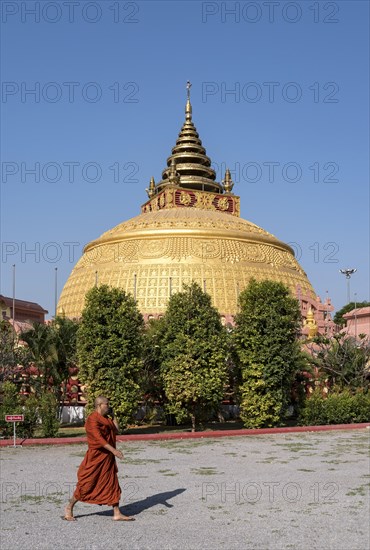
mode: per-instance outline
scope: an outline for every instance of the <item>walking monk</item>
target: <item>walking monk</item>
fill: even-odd
[[[79,501],[94,504],[113,506],[113,521],[133,521],[135,518],[121,514],[119,507],[121,492],[117,475],[118,470],[115,458],[123,458],[122,452],[116,449],[116,435],[119,431],[119,424],[110,411],[108,399],[102,396],[95,398],[95,411],[88,416],[85,426],[87,436],[88,450],[78,470],[78,482],[73,496],[66,507],[63,519],[70,521],[76,521],[73,515],[73,507]],[[107,417],[110,412],[112,419]]]

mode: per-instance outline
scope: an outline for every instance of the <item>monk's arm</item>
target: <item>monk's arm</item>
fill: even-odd
[[[123,457],[123,453],[119,450],[113,447],[107,443],[104,447],[106,449],[116,456],[118,458],[122,459]]]
[[[111,451],[117,457],[121,459],[123,458],[123,453],[120,451],[114,448],[108,444],[108,445],[105,446],[105,448]],[[115,418],[117,417],[113,417],[113,421],[116,431],[117,435],[119,432],[119,424],[117,419]]]

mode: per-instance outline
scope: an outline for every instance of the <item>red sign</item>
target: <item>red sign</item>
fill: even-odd
[[[24,415],[5,415],[5,421],[10,422],[15,422],[24,421]]]

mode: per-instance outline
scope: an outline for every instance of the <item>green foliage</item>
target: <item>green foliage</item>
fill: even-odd
[[[261,282],[252,280],[239,297],[240,311],[235,318],[236,326],[232,334],[236,354],[241,372],[242,384],[240,389],[241,395],[241,417],[246,427],[257,428],[277,425],[282,422],[290,399],[292,384],[297,372],[305,368],[306,359],[301,351],[298,339],[300,329],[301,317],[298,302],[291,295],[287,287],[280,283],[266,280]]]
[[[132,413],[136,411],[139,395],[138,374],[141,364],[140,358],[142,354],[144,322],[133,298],[121,290],[103,285],[91,289],[87,294],[81,322],[78,329],[77,340],[77,347],[81,380],[88,385],[88,404],[91,411],[95,397],[102,394],[109,398],[119,422],[123,425],[127,423]]]
[[[59,403],[55,395],[49,392],[43,394],[39,400],[39,406],[38,410],[41,423],[41,429],[43,437],[54,437],[58,434],[60,423],[58,419],[58,415]]]
[[[64,401],[65,395],[62,395],[61,384],[69,379],[69,368],[77,365],[77,337],[78,323],[62,316],[58,316],[53,321],[51,325],[56,353],[56,368],[57,376],[55,381],[56,385],[55,392],[59,401]],[[64,384],[65,392],[66,390],[66,384]]]
[[[178,422],[190,417],[192,421],[193,430],[195,430],[196,423],[204,417],[210,409],[217,409],[222,398],[227,380],[227,349],[226,332],[222,325],[219,313],[212,305],[210,296],[203,292],[197,283],[193,283],[188,286],[184,286],[183,292],[172,295],[166,313],[158,327],[157,339],[161,342],[159,353],[159,360],[161,364],[161,377],[167,400],[167,411],[174,414]]]
[[[123,368],[99,369],[96,374],[95,378],[89,383],[87,415],[92,411],[95,398],[101,395],[108,397],[110,402],[110,406],[112,407],[121,427],[128,424],[134,413],[136,413],[140,396],[140,385],[134,380],[141,366],[141,362],[137,360],[133,360],[128,364],[123,366]]]
[[[268,386],[263,378],[263,365],[250,365],[248,383],[244,383],[241,388],[241,407],[240,416],[246,427],[251,428],[269,427],[278,424],[280,420],[282,397],[278,390],[274,391],[269,390]]]
[[[17,423],[16,430],[17,437],[25,437],[29,438],[33,436],[38,423],[38,415],[37,411],[38,407],[38,401],[36,397],[32,395],[28,397],[19,396],[19,389],[16,384],[9,381],[3,383],[1,387],[2,401],[0,408],[0,432],[5,436],[9,437],[13,435],[13,423],[5,422],[5,415],[14,414],[24,414],[24,422]]]
[[[32,394],[22,399],[23,403],[24,422],[20,423],[17,428],[17,432],[21,436],[26,438],[30,438],[34,437],[36,429],[39,424],[39,416],[38,412],[39,404],[39,399],[34,395]]]
[[[335,386],[341,389],[348,389],[352,391],[361,388],[366,390],[370,385],[369,374],[370,346],[366,338],[357,339],[342,333],[340,333],[329,339],[320,335],[315,338],[311,346],[312,362],[320,369],[321,375],[331,387]]]
[[[370,393],[357,392],[354,396],[349,390],[334,391],[325,398],[320,390],[315,390],[311,396],[306,401],[305,405],[302,409],[299,419],[300,424],[305,425],[317,425],[338,424],[370,422]]]
[[[66,387],[65,383],[69,377],[69,367],[75,366],[77,358],[76,347],[76,339],[78,324],[71,320],[61,317],[56,317],[50,324],[33,323],[32,328],[23,332],[20,337],[27,345],[25,349],[27,349],[28,355],[27,367],[32,365],[36,367],[40,376],[30,378],[29,383],[38,397],[42,396],[46,393],[52,391],[59,402],[64,400],[62,393],[62,384]]]
[[[51,384],[53,386],[59,383],[59,376],[56,368],[57,358],[57,354],[54,337],[51,325],[44,324],[36,322],[32,324],[32,328],[22,332],[21,337],[22,341],[26,343],[30,354],[30,361],[38,370],[39,376],[33,379],[33,385],[36,392],[39,395],[48,390]]]
[[[351,311],[356,308],[361,308],[365,307],[370,306],[370,302],[364,301],[362,302],[351,302],[344,306],[339,310],[338,310],[334,316],[334,322],[338,325],[343,327],[346,325],[346,321],[343,317],[343,315]]]
[[[144,403],[148,410],[153,409],[154,405],[156,401],[162,403],[164,400],[164,392],[163,383],[160,374],[160,361],[162,342],[162,319],[153,319],[148,322],[144,335],[143,348],[143,364],[141,369],[139,382]],[[155,414],[151,413],[153,417]]]
[[[169,413],[175,414],[177,421],[181,422],[190,417],[194,428],[197,421],[204,419],[212,410],[216,410],[223,397],[226,380],[225,350],[221,348],[217,353],[212,344],[219,346],[218,338],[211,338],[209,348],[204,347],[202,356],[199,357],[193,348],[193,341],[185,336],[183,342],[185,351],[163,363],[162,370],[163,381],[168,402],[167,409]]]
[[[27,368],[29,359],[28,356],[28,350],[23,346],[18,346],[18,339],[11,325],[7,321],[3,320],[0,323],[0,382],[11,381],[23,371]]]
[[[9,381],[5,381],[1,386],[2,401],[0,405],[0,432],[5,436],[9,436],[13,434],[13,427],[12,423],[6,422],[5,419],[5,415],[16,415],[23,414],[22,406],[21,404],[17,386],[13,383]]]

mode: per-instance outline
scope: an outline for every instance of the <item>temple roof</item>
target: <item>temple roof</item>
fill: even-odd
[[[38,304],[34,302],[33,302],[17,299],[14,300],[15,304],[15,308],[18,309],[33,311],[33,312],[48,313],[48,311],[43,308]],[[0,302],[2,302],[8,307],[12,308],[13,306],[13,298],[0,295]]]

